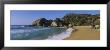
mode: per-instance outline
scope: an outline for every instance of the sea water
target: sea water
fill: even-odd
[[[71,28],[68,28],[67,30],[59,34],[53,35],[54,36],[50,36],[45,40],[60,40],[70,37],[70,36],[73,30],[74,32],[75,30]]]
[[[11,25],[11,37],[10,35],[11,40],[60,40],[65,38],[70,35],[70,33],[71,31],[68,32],[67,30],[69,29],[62,27],[45,27],[37,26],[33,27],[35,26],[23,25]]]

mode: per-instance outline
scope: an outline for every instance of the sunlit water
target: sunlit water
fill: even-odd
[[[48,39],[53,40],[59,40],[63,39],[68,36],[69,36],[69,35],[71,31],[69,32],[67,32],[67,28],[61,27],[36,27],[25,25],[11,25],[11,37],[10,35],[12,41],[13,40],[50,40]]]

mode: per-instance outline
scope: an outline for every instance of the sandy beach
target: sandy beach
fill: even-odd
[[[92,29],[91,31],[90,26],[75,26],[75,27],[77,30],[76,31],[71,33],[70,37],[69,37],[63,40],[100,40],[100,33],[99,29],[95,30]]]

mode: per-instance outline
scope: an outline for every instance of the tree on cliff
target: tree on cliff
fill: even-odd
[[[98,19],[100,19],[99,14],[94,15],[88,14],[66,14],[62,19],[67,23],[69,23],[73,25],[79,26],[84,25],[89,25],[94,24],[94,22]]]

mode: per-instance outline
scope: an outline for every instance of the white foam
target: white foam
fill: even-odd
[[[69,27],[66,31],[56,35],[50,36],[46,39],[44,40],[61,40],[66,38],[70,36],[72,31],[75,29],[70,28]]]
[[[12,30],[11,32],[12,34],[21,33],[30,32],[43,30],[50,29],[52,28],[41,28],[39,29],[26,29],[16,30]]]

